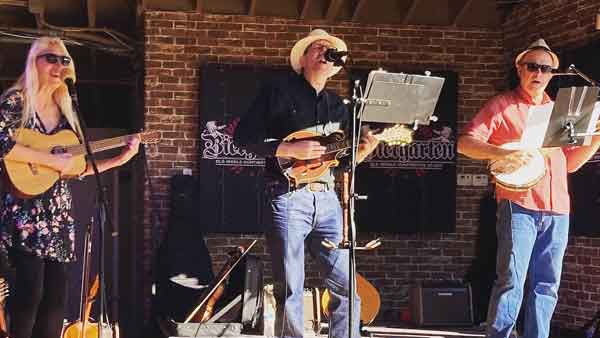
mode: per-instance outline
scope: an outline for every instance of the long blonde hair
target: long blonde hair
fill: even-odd
[[[40,54],[51,46],[58,46],[63,52],[65,56],[71,57],[65,45],[61,39],[50,37],[41,37],[34,41],[29,50],[25,66],[25,70],[19,78],[6,92],[7,93],[15,90],[20,91],[23,97],[23,109],[21,119],[19,124],[22,128],[28,122],[33,121],[35,117],[37,103],[40,86],[36,61]],[[74,112],[71,100],[66,85],[62,83],[52,94],[52,98],[59,108],[72,128],[81,138],[82,134],[80,124],[76,113]],[[75,74],[75,67],[74,62],[71,58],[72,62],[66,67],[71,69],[73,74]]]

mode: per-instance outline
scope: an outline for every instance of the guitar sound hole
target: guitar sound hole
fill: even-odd
[[[51,151],[52,154],[62,154],[66,153],[66,151],[64,147],[60,146],[55,146],[57,147],[53,147]]]
[[[39,171],[38,173],[38,167],[37,165],[32,163],[28,163],[28,165],[30,169],[32,175],[38,175]]]

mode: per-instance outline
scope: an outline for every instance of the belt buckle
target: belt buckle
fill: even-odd
[[[321,182],[312,182],[307,184],[307,190],[311,191],[312,192],[322,192],[326,190],[327,189],[327,185]]]

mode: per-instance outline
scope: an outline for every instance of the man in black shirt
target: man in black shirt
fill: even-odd
[[[292,185],[281,172],[277,161],[277,157],[304,160],[320,158],[327,149],[317,141],[312,140],[282,141],[290,134],[301,129],[327,135],[338,130],[349,131],[352,117],[338,95],[324,88],[327,80],[341,69],[324,59],[326,49],[347,50],[346,43],[320,29],[315,29],[306,37],[298,41],[291,51],[290,62],[295,74],[264,87],[248,112],[240,121],[235,134],[235,142],[258,155],[266,157],[265,179],[269,203],[266,214],[267,227],[266,234],[271,254],[274,283],[277,302],[276,335],[282,337],[302,337],[304,329],[303,317],[304,261],[305,240],[311,254],[316,260],[324,277],[324,282],[331,294],[329,306],[330,322],[329,329],[331,338],[360,337],[358,328],[360,308],[358,296],[354,309],[352,337],[348,331],[349,275],[347,250],[328,250],[320,244],[326,239],[337,244],[342,240],[342,210],[334,189],[333,174],[329,171],[311,183]],[[369,131],[362,134],[358,152],[358,162],[362,160],[377,147],[378,141]]]

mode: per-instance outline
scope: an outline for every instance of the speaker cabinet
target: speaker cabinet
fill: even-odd
[[[412,318],[416,325],[423,326],[468,326],[473,325],[472,296],[470,284],[449,284],[437,284],[433,285],[421,284],[411,287],[410,296],[410,303]]]

